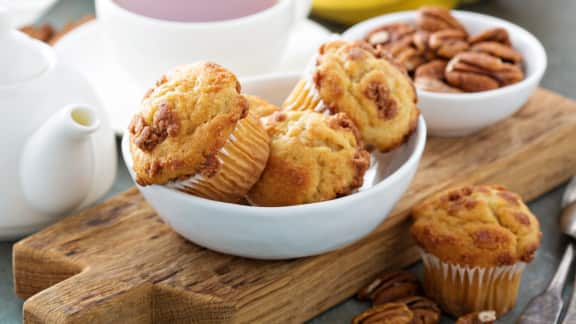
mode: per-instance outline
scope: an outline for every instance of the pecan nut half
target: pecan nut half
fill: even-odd
[[[451,58],[455,56],[455,55],[468,49],[469,45],[467,41],[467,35],[466,33],[456,29],[446,29],[438,31],[431,34],[429,38],[429,48],[434,51],[436,55],[442,57],[447,58]]]
[[[492,42],[497,42],[507,46],[511,46],[511,42],[507,30],[503,28],[494,28],[488,29],[483,31],[476,35],[470,37],[470,43],[473,44],[489,41]]]
[[[437,304],[431,300],[424,297],[418,296],[413,296],[398,300],[398,303],[403,303],[412,311],[414,318],[412,323],[417,324],[435,324],[439,322],[441,315],[441,311]]]
[[[522,61],[522,54],[513,48],[498,42],[487,41],[485,42],[480,42],[473,45],[470,49],[471,51],[476,52],[486,53],[499,58],[504,62],[514,64],[520,64]]]
[[[413,35],[412,39],[412,43],[415,49],[428,61],[433,60],[437,55],[431,50],[429,45],[430,33],[427,31],[422,30],[418,30]]]
[[[393,23],[384,25],[370,31],[365,38],[368,43],[372,45],[383,44],[390,44],[401,40],[410,38],[412,34],[416,31],[414,27],[408,24],[404,23]]]
[[[394,44],[393,44],[387,49],[377,47],[377,52],[384,52],[392,58],[396,62],[408,71],[411,72],[415,70],[419,66],[426,62],[425,58],[419,53],[417,49],[411,46],[411,44],[406,44],[399,42]]]
[[[494,323],[496,319],[496,315],[494,311],[479,311],[481,312],[476,312],[472,313],[459,317],[456,323],[457,324],[490,324]]]
[[[371,31],[364,39],[374,47],[377,56],[383,57],[384,56],[392,58],[398,64],[403,67],[408,71],[412,71],[418,66],[424,63],[425,59],[419,50],[414,46],[413,37],[416,31],[411,25],[402,23],[394,23],[381,26]]]
[[[39,40],[43,42],[47,42],[54,36],[55,32],[54,28],[50,25],[48,24],[44,24],[40,26],[34,26],[30,25],[20,28],[20,31],[35,39]]]
[[[447,29],[456,29],[468,34],[465,28],[457,19],[453,17],[449,9],[438,7],[429,6],[425,6],[420,9],[417,19],[417,24],[421,29],[433,32],[440,30]]]
[[[422,291],[418,280],[415,275],[409,272],[401,271],[403,272],[394,272],[384,273],[379,276],[372,282],[361,290],[357,295],[357,298],[361,300],[370,300],[376,305],[395,301],[404,298],[417,295]]]
[[[394,324],[406,324],[413,323],[414,315],[406,305],[401,303],[389,303],[375,306],[367,310],[354,318],[351,324],[375,324],[379,323]]]
[[[445,73],[445,77],[448,83],[453,86],[469,92],[490,90],[517,82],[523,79],[523,72],[519,66],[507,63],[496,57],[484,53],[474,52],[464,52],[457,55],[448,63]]]
[[[441,60],[434,60],[418,67],[415,72],[414,79],[414,83],[417,88],[427,91],[449,93],[458,93],[463,92],[459,89],[451,86],[446,83],[444,79],[444,73],[447,65],[447,61]]]

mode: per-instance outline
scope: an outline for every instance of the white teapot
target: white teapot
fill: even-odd
[[[12,29],[8,10],[0,2],[0,129],[1,133],[0,154],[0,240],[14,239],[38,230],[68,213],[94,202],[110,189],[115,177],[117,165],[117,155],[114,135],[91,87],[82,75],[58,60],[52,48],[18,31]]]

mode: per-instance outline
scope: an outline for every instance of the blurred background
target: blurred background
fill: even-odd
[[[576,72],[576,44],[573,40],[573,32],[576,28],[576,21],[573,16],[576,11],[576,0],[480,0],[476,1],[438,0],[313,0],[309,18],[332,32],[341,32],[357,22],[390,12],[417,8],[423,5],[439,5],[484,13],[505,19],[524,27],[540,39],[547,51],[548,57],[548,67],[542,83],[543,87],[548,88],[570,98],[576,98],[573,91],[576,87],[576,78],[573,77]],[[14,21],[20,28],[33,24],[39,31],[56,34],[63,29],[67,31],[77,26],[76,22],[95,13],[94,0],[8,0],[18,16]],[[545,237],[543,251],[535,266],[539,270],[529,274],[522,289],[518,307],[502,322],[513,322],[530,297],[543,289],[555,268],[564,242],[557,237]],[[12,243],[0,243],[0,324],[21,322],[22,301],[15,296],[12,289],[11,258]],[[550,219],[543,218],[543,227],[558,234],[556,220],[562,188],[557,188],[552,192],[541,197],[530,204],[535,213],[541,215],[551,215]],[[318,317],[312,323],[349,323],[350,319],[366,307],[365,303],[349,300]],[[108,196],[121,192],[132,185],[121,160],[118,178]],[[421,271],[416,266],[414,271]]]
[[[568,54],[576,51],[576,43],[569,41],[571,37],[570,32],[576,25],[573,18],[573,14],[576,10],[576,1],[570,0],[553,0],[549,1],[529,0],[375,0],[313,0],[310,18],[334,32],[340,32],[356,22],[375,16],[389,12],[414,8],[424,5],[433,4],[480,12],[500,17],[518,24],[527,29],[540,39],[547,51],[549,57],[547,73],[544,77],[543,85],[566,96],[572,96],[571,89],[576,88],[576,79],[572,77],[572,71],[570,67],[575,67],[576,57]],[[8,0],[19,12],[17,22],[20,27],[31,23],[39,24],[48,23],[58,30],[67,24],[80,18],[94,13],[94,0]]]

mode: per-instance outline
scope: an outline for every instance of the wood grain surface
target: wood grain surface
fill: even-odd
[[[14,280],[17,294],[27,299],[24,305],[24,322],[30,323],[298,323],[310,318],[352,295],[380,271],[404,267],[416,261],[417,254],[407,232],[409,221],[406,217],[411,206],[429,194],[446,187],[468,183],[501,183],[530,200],[563,182],[576,172],[576,103],[545,90],[538,90],[526,106],[516,115],[473,136],[455,139],[430,138],[415,180],[391,216],[369,236],[356,244],[325,255],[288,261],[256,261],[216,253],[185,241],[160,220],[136,189],[131,189],[95,207],[70,217],[14,245]]]

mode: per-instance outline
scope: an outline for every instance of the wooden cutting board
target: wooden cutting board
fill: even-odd
[[[289,261],[257,261],[219,254],[185,241],[160,220],[136,189],[131,189],[95,207],[68,218],[14,245],[14,279],[17,294],[27,299],[24,305],[24,322],[29,323],[262,323],[295,323],[307,320],[352,295],[380,271],[407,266],[417,260],[417,254],[409,237],[407,211],[413,204],[431,193],[449,186],[467,183],[500,183],[519,193],[528,201],[560,184],[576,173],[576,103],[545,90],[538,90],[526,106],[514,116],[474,136],[456,139],[430,138],[415,181],[391,216],[373,234],[352,246],[324,255]]]

